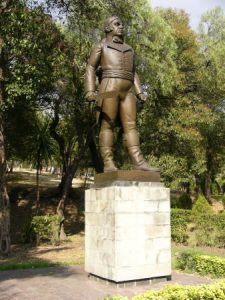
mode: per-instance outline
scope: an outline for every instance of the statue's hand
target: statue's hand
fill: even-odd
[[[96,96],[95,92],[89,91],[91,92],[87,92],[87,95],[86,93],[85,97],[88,102],[95,102],[96,100]]]
[[[148,97],[143,94],[145,93],[141,93],[137,95],[137,97],[140,101],[145,102],[146,102],[147,98]]]

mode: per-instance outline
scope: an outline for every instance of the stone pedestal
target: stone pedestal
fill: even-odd
[[[158,182],[148,182],[119,180],[114,179],[105,181],[98,178],[96,184],[85,193],[85,270],[89,273],[116,283],[160,278],[169,279],[171,276],[171,244],[170,221],[170,200],[169,189],[164,187],[162,183]]]

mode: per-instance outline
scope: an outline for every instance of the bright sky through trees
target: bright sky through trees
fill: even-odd
[[[154,8],[158,7],[162,7],[169,8],[167,7],[183,9],[190,15],[190,21],[191,27],[196,30],[200,20],[202,14],[211,9],[217,6],[220,6],[224,11],[225,9],[225,1],[223,0],[187,0],[150,0],[151,6]]]

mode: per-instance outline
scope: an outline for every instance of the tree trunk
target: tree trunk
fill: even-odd
[[[198,196],[202,194],[203,194],[201,181],[201,177],[200,176],[195,174],[195,180],[196,188],[195,190],[196,194],[196,198],[200,197]]]
[[[39,177],[39,170],[37,167],[36,174],[36,200],[35,215],[38,215],[40,211],[40,192]]]
[[[4,102],[5,104],[5,91],[4,87],[5,71],[5,67],[4,69],[5,64],[2,49],[0,44],[0,253],[7,255],[10,251],[10,205],[9,198],[7,193],[5,177],[6,175],[6,168],[5,151],[4,138],[3,125],[3,121],[1,107]],[[3,42],[1,38],[0,36],[0,42]]]
[[[68,167],[68,161],[66,153],[66,149],[64,137],[61,135],[57,133],[56,129],[59,123],[59,113],[60,105],[62,101],[61,97],[59,100],[55,102],[54,113],[54,117],[50,126],[50,134],[55,141],[57,142],[59,149],[61,159],[62,163],[62,179],[59,185],[59,191],[61,195],[63,188],[65,180],[64,180]]]
[[[70,168],[68,169],[65,177],[63,189],[58,206],[57,207],[57,214],[61,217],[60,228],[60,237],[59,235],[60,240],[62,240],[66,238],[66,236],[64,228],[64,224],[65,218],[64,214],[66,201],[71,187],[72,185],[72,181],[77,170],[79,165],[79,161],[81,160],[75,159],[74,159],[72,164]]]
[[[0,253],[7,255],[10,251],[10,205],[9,198],[7,192],[5,178],[6,169],[5,156],[4,143],[3,128],[2,123],[2,119],[0,116]]]
[[[10,251],[10,205],[9,198],[7,193],[5,177],[6,175],[5,147],[4,142],[3,121],[1,107],[5,102],[5,88],[4,83],[5,85],[6,70],[3,50],[3,46],[4,42],[0,35],[0,253],[7,255]],[[0,13],[4,13],[4,9],[7,8],[8,1],[5,1],[4,6],[1,4],[0,9],[1,9]],[[0,26],[4,26],[4,24],[0,24]]]
[[[211,198],[211,185],[214,172],[213,173],[214,167],[214,157],[212,149],[213,142],[210,136],[207,137],[206,156],[206,160],[207,170],[204,177],[204,194],[206,198],[210,204],[212,203]]]
[[[210,204],[212,203],[211,198],[211,181],[212,183],[211,176],[211,175],[208,171],[205,175],[205,179],[204,194],[206,198]]]

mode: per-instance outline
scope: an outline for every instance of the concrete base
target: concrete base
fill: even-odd
[[[169,189],[165,188],[162,183],[156,182],[144,182],[116,181],[111,182],[107,181],[105,188],[102,183],[94,185],[91,189],[87,190],[85,196],[85,271],[98,277],[106,279],[117,284],[132,281],[149,280],[159,278],[170,278],[171,274],[171,244],[170,221],[170,200]]]
[[[162,282],[166,282],[171,280],[173,278],[170,276],[162,277],[143,279],[137,280],[125,281],[117,282],[103,278],[100,277],[93,274],[89,274],[88,278],[94,281],[100,282],[109,286],[120,288],[132,287],[144,285],[150,285]]]

